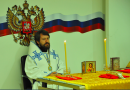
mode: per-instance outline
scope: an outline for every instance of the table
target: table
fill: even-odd
[[[60,79],[55,80],[57,79],[53,79],[56,77],[54,76],[55,77],[51,76],[47,76],[49,77],[44,78],[46,77],[36,79],[37,81],[44,82],[49,84],[53,84],[67,87],[73,88],[73,90],[77,90],[75,89],[81,90],[85,90],[85,86],[83,85],[71,83],[62,81],[60,81]],[[52,88],[39,87],[39,89],[50,89]]]
[[[113,79],[99,78],[99,75],[102,74],[106,74],[106,71],[98,71],[95,73],[89,73],[83,74],[79,73],[71,74],[71,75],[79,77],[82,77],[82,79],[78,80],[74,80],[70,81],[59,79],[58,78],[54,76],[48,76],[43,78],[45,79],[37,79],[37,81],[39,81],[49,83],[56,83],[54,84],[70,87],[76,89],[83,89],[85,85],[85,89],[130,89],[130,77],[125,79]],[[123,73],[123,75],[127,75],[130,76],[130,73]]]

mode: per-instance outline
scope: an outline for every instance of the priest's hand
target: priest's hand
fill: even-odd
[[[49,75],[47,76],[55,76],[62,75],[62,74],[55,72],[53,72]]]
[[[61,73],[57,73],[57,77],[59,75],[63,75]]]
[[[49,75],[47,76],[56,76],[57,74],[57,72],[53,72]]]
[[[56,74],[58,72],[53,72],[51,73]]]

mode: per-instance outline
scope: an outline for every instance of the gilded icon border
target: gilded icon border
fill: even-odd
[[[82,66],[82,74],[84,74],[84,73],[96,73],[96,61],[84,61],[81,63],[81,66]],[[83,67],[83,66],[85,66]],[[84,67],[85,67],[85,68]]]

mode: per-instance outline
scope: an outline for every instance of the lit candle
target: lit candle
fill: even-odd
[[[67,59],[66,48],[66,39],[64,42],[65,53],[65,57],[66,67],[66,72],[67,70]]]
[[[107,58],[106,47],[106,39],[105,37],[104,42],[105,52],[105,56],[106,66],[106,70],[107,68]]]

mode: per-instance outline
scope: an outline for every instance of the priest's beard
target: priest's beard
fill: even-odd
[[[50,49],[50,43],[45,43],[43,46],[40,42],[39,48],[40,48],[42,52],[48,52],[46,51]],[[49,45],[46,45],[47,44]]]

